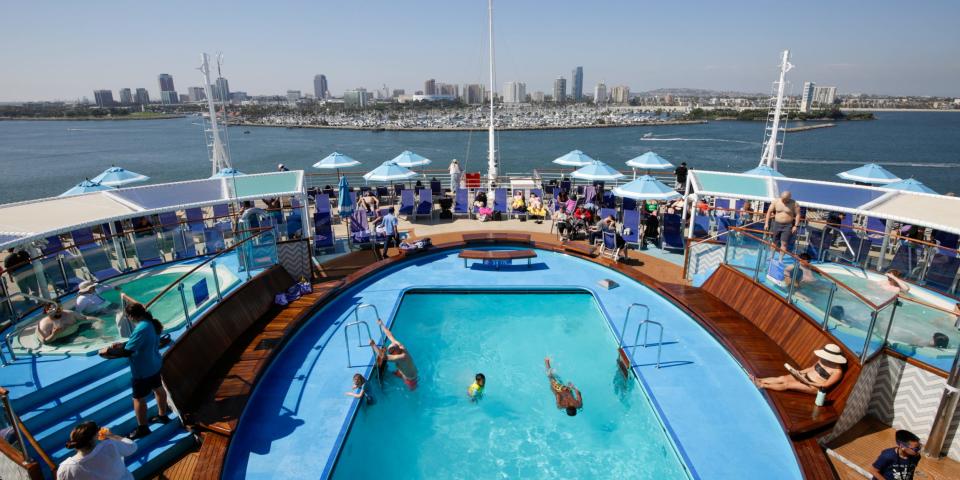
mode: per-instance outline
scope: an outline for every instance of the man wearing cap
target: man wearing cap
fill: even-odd
[[[290,170],[283,164],[283,163],[279,163],[277,168],[279,172],[285,172]]]
[[[825,390],[829,389],[838,383],[842,377],[843,373],[842,367],[847,361],[840,348],[834,344],[826,344],[822,349],[813,351],[818,359],[817,363],[810,367],[803,370],[798,370],[788,364],[783,365],[790,374],[778,377],[754,378],[751,374],[751,379],[758,387],[777,391],[792,390],[808,393],[815,394],[820,390]]]
[[[76,302],[75,311],[81,314],[88,315],[96,315],[104,312],[111,308],[112,304],[100,295],[103,291],[112,290],[120,291],[120,287],[105,287],[94,281],[87,280],[80,283]]]

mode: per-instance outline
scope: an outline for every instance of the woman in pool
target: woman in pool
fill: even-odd
[[[901,272],[896,269],[890,269],[885,273],[886,281],[880,281],[881,285],[884,289],[895,293],[896,294],[905,294],[909,292],[910,288],[909,284],[901,279]]]
[[[778,377],[758,378],[749,376],[757,387],[778,391],[791,390],[807,393],[816,394],[818,390],[831,388],[839,382],[843,374],[843,366],[847,361],[840,348],[834,344],[826,344],[821,350],[817,350],[813,353],[819,358],[818,362],[811,367],[799,371],[788,364],[784,366],[790,374]]]
[[[576,416],[579,410],[583,408],[582,394],[571,381],[565,385],[555,373],[551,366],[551,362],[549,357],[545,358],[546,373],[551,385],[551,390],[555,396],[557,409],[564,409],[568,416]]]

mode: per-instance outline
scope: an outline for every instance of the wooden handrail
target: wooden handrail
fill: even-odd
[[[18,416],[14,420],[22,434],[39,455],[41,458],[47,465],[56,478],[57,465],[39,444],[19,418]]]

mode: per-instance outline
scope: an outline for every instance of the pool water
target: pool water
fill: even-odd
[[[392,323],[394,335],[410,349],[419,371],[420,387],[411,393],[394,375],[387,375],[381,389],[372,378],[370,386],[377,403],[359,407],[333,472],[334,479],[356,479],[387,475],[394,478],[687,478],[686,471],[637,381],[623,378],[616,365],[617,342],[592,294],[572,292],[568,293],[479,292],[439,293],[406,293]],[[575,418],[558,409],[543,367],[547,355],[564,382],[571,381],[582,391],[584,408]],[[480,401],[471,403],[465,392],[478,371],[486,374],[486,392]],[[348,377],[344,379],[343,391],[351,388]]]

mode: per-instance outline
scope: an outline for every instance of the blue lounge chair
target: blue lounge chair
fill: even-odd
[[[920,262],[924,248],[922,245],[917,245],[902,239],[899,244],[892,260],[885,270],[895,269],[901,272],[902,276],[906,279],[916,279],[919,272],[922,266]]]
[[[187,225],[190,232],[197,234],[202,233],[205,229],[205,223],[202,209],[198,207],[185,209],[185,213],[187,221]]]
[[[960,260],[954,252],[938,248],[936,252],[931,260],[925,276],[926,285],[950,294],[960,265]]]
[[[590,185],[584,188],[583,197],[583,204],[592,204],[596,205],[597,200],[596,197],[596,190],[594,186]]]
[[[727,237],[726,233],[729,231],[729,227],[732,220],[729,217],[718,216],[715,218],[717,227],[717,231],[715,239],[720,242],[726,242]]]
[[[823,229],[814,229],[812,228],[808,230],[808,239],[806,252],[814,261],[822,261],[825,257],[826,252],[828,252],[836,237],[836,230],[831,228]]]
[[[938,242],[939,246],[948,248],[953,249],[957,249],[958,245],[958,240],[960,237],[956,234],[940,231],[935,230],[933,236],[934,239]]]
[[[432,191],[429,189],[421,189],[419,192],[419,198],[415,214],[415,218],[424,215],[428,216],[432,218],[433,206],[433,200]]]
[[[639,249],[640,243],[640,217],[639,212],[635,209],[631,210],[624,210],[623,215],[623,223],[622,221],[623,230],[621,234],[627,245],[636,245]]]
[[[379,200],[383,201],[388,197],[390,196],[389,189],[385,186],[380,186],[376,187],[376,196],[377,196]]]
[[[560,181],[560,190],[569,193],[567,194],[572,193],[571,189],[572,185],[571,181],[569,179],[565,179]]]
[[[601,257],[607,257],[617,261],[619,260],[619,251],[616,246],[616,235],[614,232],[604,231],[602,235],[601,253]]]
[[[498,213],[503,214],[507,212],[507,190],[504,188],[496,188],[494,194],[494,203],[492,209],[494,213]]]
[[[710,226],[710,217],[706,215],[700,214],[699,213],[694,215],[693,232],[693,238],[705,238],[709,236]]]
[[[210,254],[221,251],[225,249],[225,242],[223,234],[221,230],[215,228],[204,230],[205,253]]]
[[[598,213],[598,220],[604,218],[608,216],[612,216],[616,221],[617,217],[617,213],[615,208],[601,208]]]
[[[612,191],[604,191],[602,195],[601,206],[603,208],[616,209],[616,198]]]
[[[230,214],[230,208],[229,204],[218,204],[213,206],[213,213],[217,221],[221,221],[225,219],[229,220]]]
[[[509,216],[512,218],[516,217],[517,218],[523,217],[525,220],[527,216],[526,207],[526,200],[524,200],[524,210],[517,210],[513,208],[513,198],[516,198],[512,196],[509,199]],[[516,193],[518,191],[523,195],[523,190],[514,190],[514,196]]]
[[[364,209],[357,209],[351,217],[349,225],[350,237],[353,243],[359,245],[369,244],[372,240],[369,228],[367,213]]]
[[[329,196],[320,194],[315,197],[316,207],[316,211],[314,215],[314,229],[313,246],[315,254],[323,253],[335,248],[335,241],[332,226],[332,220]]]
[[[405,189],[400,192],[400,205],[398,211],[400,215],[412,216],[415,213],[416,203],[413,190]]]
[[[430,181],[430,188],[431,192],[434,196],[439,197],[443,192],[442,186],[440,181],[435,179]]]
[[[681,216],[678,214],[663,214],[661,229],[662,228],[661,240],[663,249],[676,250],[684,250],[684,245],[683,230]]]
[[[624,213],[629,210],[637,210],[637,201],[634,199],[624,197],[622,200],[622,209]]]
[[[404,189],[404,185],[402,184],[394,184],[393,187],[394,191],[394,195],[399,197]]]
[[[470,216],[470,211],[468,197],[468,190],[461,188],[457,188],[455,192],[453,215],[463,215]]]

